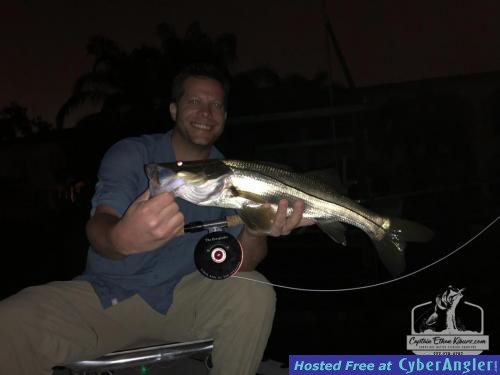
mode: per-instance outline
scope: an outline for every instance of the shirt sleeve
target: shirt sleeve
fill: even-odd
[[[102,160],[98,173],[98,180],[96,184],[95,191],[92,201],[92,207],[91,214],[93,215],[98,205],[110,205],[121,217],[128,207],[147,187],[147,179],[144,170],[144,163],[146,152],[145,146],[135,139],[130,138],[118,142],[109,149],[105,154]]]

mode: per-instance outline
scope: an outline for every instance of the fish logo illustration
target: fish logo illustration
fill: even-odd
[[[452,286],[448,286],[444,292],[440,293],[436,296],[433,311],[428,317],[424,315],[423,320],[419,325],[419,332],[425,333],[428,332],[456,333],[461,331],[465,331],[465,327],[460,320],[456,313],[457,307],[464,297],[463,292],[465,288],[461,289],[455,288]]]
[[[470,354],[479,354],[483,351],[489,349],[489,336],[484,334],[484,309],[478,305],[465,301],[464,288],[457,288],[450,285],[438,293],[433,300],[414,306],[411,313],[412,334],[407,336],[407,350],[411,350],[416,354],[445,355]]]

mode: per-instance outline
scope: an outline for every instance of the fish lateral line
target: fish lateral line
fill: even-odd
[[[182,163],[163,163],[148,167],[148,177],[153,178],[151,185],[172,188],[176,196],[199,205],[236,209],[244,223],[265,233],[272,222],[271,210],[260,207],[266,203],[275,206],[283,197],[290,201],[301,199],[305,202],[304,218],[311,219],[336,242],[345,243],[345,223],[359,228],[370,237],[383,263],[393,275],[401,273],[405,266],[403,254],[407,241],[426,241],[430,239],[432,231],[425,227],[407,220],[383,216],[368,209],[320,182],[304,175],[258,163],[233,160],[202,160]]]

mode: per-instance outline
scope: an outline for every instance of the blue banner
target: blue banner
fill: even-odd
[[[433,355],[289,355],[289,375],[327,374],[344,375],[342,374],[357,375],[379,374],[396,375],[425,375],[448,374],[452,375],[475,374],[498,374],[499,368],[500,355],[459,355],[455,356]]]

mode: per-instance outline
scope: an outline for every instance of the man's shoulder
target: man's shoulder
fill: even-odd
[[[147,134],[124,138],[113,144],[107,151],[107,156],[111,156],[122,155],[128,158],[138,158],[152,161],[157,159],[161,160],[166,158],[171,152],[170,142],[168,140],[168,133],[157,133],[153,134]]]
[[[133,136],[124,138],[114,143],[112,147],[119,145],[130,145],[130,147],[134,146],[139,147],[141,146],[148,147],[154,146],[159,144],[163,144],[166,138],[166,133],[155,133],[153,134],[145,134],[137,136]]]

